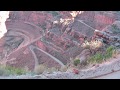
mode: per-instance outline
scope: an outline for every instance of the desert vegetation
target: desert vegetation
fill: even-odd
[[[101,63],[107,60],[108,60],[113,57],[113,55],[117,54],[116,53],[116,49],[112,46],[108,46],[110,47],[107,47],[104,53],[97,52],[97,53],[89,58],[88,62],[91,63]]]
[[[24,70],[26,69],[11,67],[13,66],[5,66],[1,65],[0,68],[0,76],[4,76],[15,75],[22,75],[28,73],[28,71]]]
[[[99,64],[107,61],[111,59],[109,58],[115,58],[118,54],[118,53],[117,49],[113,46],[108,46],[107,49],[106,47],[104,51],[96,51],[96,53],[90,55],[88,59],[87,57],[86,64],[83,66],[87,65],[85,66],[90,65]],[[81,62],[80,58],[77,57],[77,58],[71,60],[70,64],[74,67],[79,68],[79,66],[83,65]],[[96,42],[90,44],[89,42],[88,44],[88,41],[86,46],[85,43],[84,44],[85,47],[83,48],[87,48],[88,50],[88,48],[92,50],[92,51],[96,49],[96,47],[97,49],[99,45],[96,45],[97,44],[95,43],[99,41],[94,41]],[[96,46],[93,48],[94,47],[90,47],[95,44]],[[100,44],[101,46],[101,43],[97,43]]]

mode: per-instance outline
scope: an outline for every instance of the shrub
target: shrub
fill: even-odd
[[[89,62],[92,63],[101,63],[103,60],[104,56],[100,53],[96,53],[95,55],[91,56]]]
[[[22,69],[9,66],[3,67],[1,65],[0,70],[0,76],[4,76],[15,75],[21,75],[26,73],[26,71]]]
[[[106,50],[106,54],[104,55],[105,59],[108,59],[112,57],[115,52],[115,48],[113,46],[109,46]]]
[[[114,55],[116,55],[116,50],[113,46],[109,46],[105,51],[105,52],[104,56],[102,53],[97,53],[89,58],[88,62],[91,63],[101,63],[102,61],[110,58]]]
[[[45,65],[41,64],[37,66],[36,65],[34,72],[37,74],[42,74],[47,68]]]
[[[81,45],[83,48],[89,49],[90,47],[90,42],[86,41]]]
[[[79,63],[80,65],[80,58],[79,60],[78,58],[74,60],[74,64],[76,67]]]
[[[88,42],[89,41],[84,41],[86,42],[82,44],[83,49],[84,48],[91,49],[97,49],[101,47],[103,45],[101,41],[97,40],[95,40]]]
[[[115,48],[113,46],[109,46],[106,50],[107,54],[108,53],[114,50]]]
[[[65,67],[61,67],[60,70],[60,71],[65,72],[67,71],[67,66],[63,66]]]
[[[6,72],[10,72],[8,73],[14,75],[19,75],[26,74],[26,71],[21,68],[17,68],[9,66],[7,66],[4,68],[8,71]]]

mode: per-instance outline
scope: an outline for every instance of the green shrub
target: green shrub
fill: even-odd
[[[17,68],[9,66],[6,66],[5,68],[10,74],[15,75],[19,75],[26,74],[26,71],[21,68]]]
[[[74,60],[74,64],[76,67],[79,63],[80,65],[80,58],[79,60],[78,58]]]
[[[115,48],[113,46],[109,46],[106,50],[107,54],[108,53],[114,50]]]
[[[111,58],[114,53],[115,49],[113,46],[109,46],[106,50],[106,54],[104,55],[105,59],[107,59]]]
[[[26,71],[22,69],[9,66],[3,67],[5,66],[0,66],[0,76],[4,76],[15,75],[19,75],[26,74]]]
[[[96,53],[96,54],[90,57],[88,62],[91,63],[100,63],[104,60],[111,58],[113,55],[114,53],[115,55],[115,48],[113,46],[109,46],[107,49],[106,47],[105,54],[100,53]]]
[[[103,56],[101,53],[96,53],[95,55],[91,56],[89,62],[92,63],[101,63],[102,62],[104,57]]]

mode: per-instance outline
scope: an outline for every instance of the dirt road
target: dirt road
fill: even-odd
[[[32,47],[30,45],[34,43],[40,39],[42,35],[40,34],[42,33],[40,33],[42,29],[39,27],[35,25],[28,22],[18,21],[12,21],[8,20],[6,23],[7,29],[13,32],[12,33],[13,36],[16,35],[14,36],[18,35],[22,36],[24,39],[24,40],[17,49],[13,50],[10,54],[7,55],[7,60],[6,57],[4,58],[3,63],[7,62],[8,61],[13,60],[14,57],[14,61],[16,60],[21,61],[17,63],[19,63],[23,61],[24,61],[24,63],[30,62],[31,61],[26,61],[24,60],[28,60],[26,59],[31,57],[25,57],[27,56],[23,53],[26,49],[30,50],[30,55],[32,54],[34,55],[32,55],[35,60],[33,61],[36,62],[38,58],[36,58],[36,56],[34,52],[34,48],[35,48],[37,47]],[[49,56],[56,62],[63,66],[65,65],[59,60],[54,57],[46,52],[38,48],[37,49],[39,50],[45,54],[45,55]],[[28,48],[29,46],[31,47],[29,48]]]

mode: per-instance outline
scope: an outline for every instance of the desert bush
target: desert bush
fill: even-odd
[[[101,41],[97,40],[95,40],[88,42],[89,41],[85,41],[81,46],[84,48],[91,49],[97,49],[101,47],[103,46],[101,45],[103,45]]]
[[[74,61],[74,65],[77,66],[79,63],[80,65],[80,59],[76,58]]]
[[[104,57],[103,56],[101,53],[96,53],[96,54],[90,57],[89,59],[89,63],[101,63],[102,62]]]
[[[60,71],[65,72],[66,72],[68,68],[66,67],[68,66],[63,66],[65,67],[61,67],[60,70]]]
[[[12,66],[7,66],[6,65],[5,70],[7,70],[8,73],[12,75],[22,75],[27,73],[24,69],[20,68],[10,67]]]
[[[109,46],[106,50],[106,54],[104,55],[105,59],[108,59],[112,57],[115,52],[115,48],[113,46]]]
[[[5,66],[4,68],[4,66],[0,66],[0,76],[4,76],[15,75],[19,75],[26,74],[26,71],[22,69],[9,66]]]
[[[86,41],[81,45],[83,48],[90,49],[90,42]]]
[[[112,56],[117,54],[116,49],[112,46],[110,46],[106,48],[105,53],[106,54],[101,53],[97,53],[89,58],[88,62],[91,63],[100,63],[104,61],[105,60],[109,60],[107,59],[114,57]]]
[[[47,68],[45,65],[41,64],[37,66],[36,65],[34,72],[37,74],[42,74]]]

